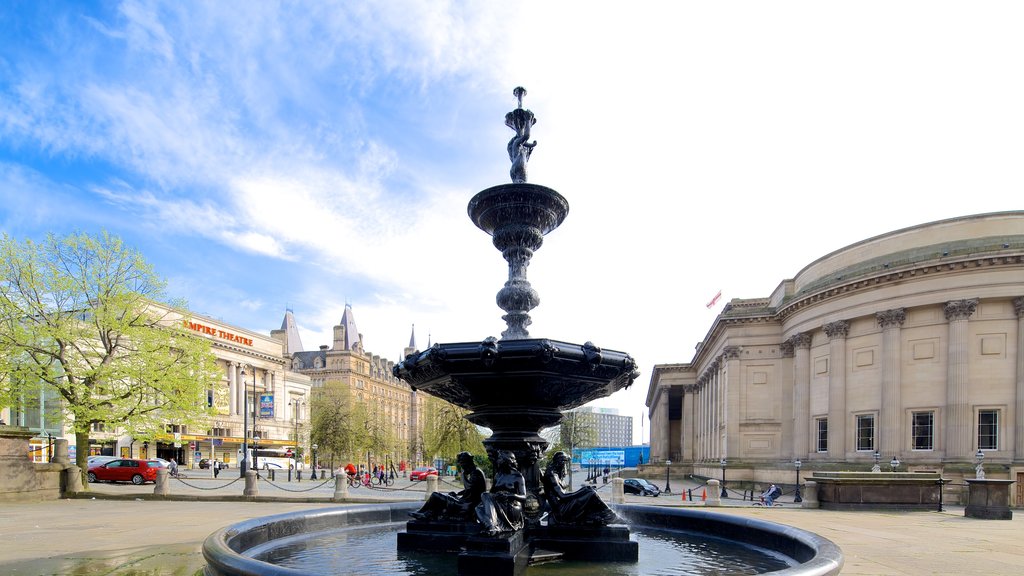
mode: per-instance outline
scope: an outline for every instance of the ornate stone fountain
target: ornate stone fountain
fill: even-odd
[[[403,503],[351,506],[257,518],[223,528],[208,537],[203,546],[206,576],[249,576],[292,573],[349,573],[351,564],[339,563],[338,552],[348,551],[350,563],[385,553],[369,544],[347,546],[318,544],[325,535],[366,528],[378,533],[414,516],[397,535],[397,556],[429,557],[414,551],[425,550],[458,552],[459,575],[520,575],[532,558],[637,562],[640,548],[625,525],[618,524],[615,513],[635,527],[649,527],[684,538],[700,533],[715,541],[725,539],[728,551],[718,556],[737,556],[741,547],[757,546],[793,560],[793,565],[777,573],[793,576],[822,576],[840,573],[842,552],[826,539],[794,528],[748,518],[686,508],[619,505],[611,512],[595,494],[584,489],[563,495],[561,485],[551,483],[566,455],[554,453],[542,478],[539,462],[548,446],[538,432],[559,423],[562,412],[629,386],[639,374],[631,356],[595,346],[528,337],[529,312],[539,304],[539,297],[525,277],[529,261],[547,233],[555,229],[567,216],[568,202],[552,189],[526,183],[527,161],[536,143],[529,141],[535,115],[522,107],[523,88],[515,89],[520,105],[506,116],[506,124],[516,132],[508,146],[513,182],[481,191],[469,203],[471,221],[488,233],[509,264],[509,278],[496,297],[507,325],[501,339],[488,338],[480,342],[441,344],[407,356],[394,372],[414,387],[470,410],[469,420],[494,431],[484,443],[489,457],[498,471],[488,494],[483,492],[484,479],[468,454],[462,454],[464,491],[481,500],[496,500],[495,487],[511,477],[523,502],[515,529],[483,530],[480,508],[460,497],[435,492],[425,504]],[[677,567],[681,560],[671,549],[663,565]],[[689,574],[710,573],[700,562]],[[322,547],[327,554],[311,558],[310,551]]]
[[[555,190],[527,182],[527,161],[537,142],[530,142],[530,131],[536,120],[532,111],[521,107],[525,89],[515,88],[518,107],[506,115],[505,123],[516,132],[508,144],[512,182],[481,191],[469,201],[468,212],[474,224],[493,237],[493,243],[509,264],[509,277],[495,298],[507,325],[500,340],[490,337],[480,342],[440,344],[408,356],[394,368],[394,373],[415,388],[471,411],[467,419],[494,432],[484,443],[490,460],[497,466],[499,452],[510,450],[525,481],[525,529],[485,539],[474,540],[478,528],[471,518],[462,522],[410,522],[406,533],[400,534],[399,546],[405,549],[448,547],[467,549],[460,557],[460,573],[513,574],[525,568],[530,540],[544,540],[546,548],[560,548],[557,539],[578,541],[582,538],[594,546],[591,557],[610,551],[615,559],[636,561],[637,549],[624,526],[609,527],[591,518],[583,525],[542,526],[541,518],[547,512],[539,462],[549,445],[539,432],[560,422],[563,412],[630,386],[639,374],[636,363],[628,354],[600,348],[591,343],[577,344],[554,340],[530,338],[527,328],[531,323],[529,313],[541,300],[527,279],[527,269],[534,252],[541,247],[545,235],[559,226],[568,213],[568,202]]]

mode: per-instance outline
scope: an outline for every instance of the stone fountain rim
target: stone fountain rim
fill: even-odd
[[[225,527],[208,536],[201,547],[207,564],[203,572],[208,576],[231,575],[254,576],[307,576],[309,572],[274,565],[243,556],[241,552],[270,541],[303,533],[314,533],[321,530],[396,523],[408,520],[408,512],[420,509],[421,501],[412,502],[342,506],[311,511],[299,511],[255,518]],[[734,530],[758,531],[760,539],[747,539],[742,542],[776,552],[799,562],[785,547],[796,549],[812,556],[798,565],[766,574],[773,576],[819,576],[838,574],[843,564],[842,550],[830,540],[808,531],[764,520],[729,515],[701,509],[660,507],[647,505],[620,504],[612,506],[620,516],[628,519],[657,517],[664,522],[693,523],[697,528],[681,529],[639,520],[630,525],[677,531],[695,532],[710,537],[724,537],[718,532]],[[313,527],[313,530],[297,530],[301,527]]]

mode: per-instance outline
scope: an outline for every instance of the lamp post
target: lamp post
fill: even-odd
[[[240,464],[240,477],[244,478],[247,470],[248,462],[248,396],[245,390],[245,385],[246,367],[243,365],[240,370],[240,377],[242,378],[243,404],[243,428]]]
[[[725,476],[727,464],[727,460],[723,457],[720,462],[721,467],[722,471],[722,484],[721,497],[723,498],[727,497],[727,492],[725,482]]]
[[[892,471],[894,473],[899,466],[900,464],[898,457],[894,455],[890,463]]]
[[[295,461],[295,470],[298,475],[299,452],[298,450],[300,443],[298,430],[299,420],[299,407],[305,404],[301,398],[293,398],[293,410],[295,437],[295,447],[294,451]]]
[[[260,437],[255,433],[254,429],[253,438],[252,463],[252,469],[258,474],[258,462],[257,462],[258,444]]]
[[[796,471],[796,481],[795,490],[794,503],[801,503],[802,499],[800,489],[799,479],[800,477],[800,471],[802,464],[801,459],[796,459],[794,464]]]
[[[318,479],[317,474],[317,468],[316,464],[317,454],[317,444],[311,444],[312,456],[311,462],[312,468],[311,479],[316,480]]]
[[[670,470],[671,460],[666,460],[666,475],[665,494],[671,494],[670,481]]]

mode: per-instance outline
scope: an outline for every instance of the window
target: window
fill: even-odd
[[[856,415],[856,450],[861,451],[875,451],[875,418],[873,414],[871,415]]]
[[[827,418],[816,418],[817,428],[817,452],[828,452],[828,423]]]
[[[934,412],[929,411],[925,412],[912,412],[912,450],[934,450],[934,438],[933,434],[934,426]]]
[[[998,410],[979,410],[978,415],[978,446],[979,450],[998,450]]]

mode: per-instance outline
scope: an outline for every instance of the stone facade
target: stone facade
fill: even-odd
[[[214,319],[190,313],[187,327],[196,334],[208,338],[221,376],[220,383],[207,392],[207,402],[216,410],[207,425],[195,430],[168,421],[166,432],[149,441],[138,439],[122,430],[95,427],[90,434],[89,454],[107,454],[126,457],[175,459],[185,467],[201,458],[215,458],[234,467],[239,460],[243,434],[251,441],[253,430],[260,435],[260,446],[295,446],[296,429],[299,433],[299,445],[308,445],[308,401],[311,386],[309,377],[291,370],[280,340],[230,325]],[[27,413],[24,407],[10,407],[0,412],[0,420],[28,428],[33,434],[30,444],[33,461],[46,462],[47,433],[68,439],[72,453],[81,448],[74,445],[75,435],[55,408],[31,408],[45,413],[39,415]],[[180,312],[169,310],[168,318],[184,318]]]
[[[695,472],[717,477],[720,459],[726,459],[734,479],[793,481],[793,461],[800,458],[806,469],[871,469],[877,451],[884,464],[896,456],[905,470],[942,470],[947,478],[972,476],[976,451],[982,449],[988,474],[1016,480],[1024,474],[1024,210],[962,217],[903,229],[859,242],[815,260],[765,298],[731,300],[717,317],[690,363],[656,365],[646,400],[651,415],[651,459],[693,464]]]
[[[424,456],[419,452],[422,436],[422,424],[420,416],[423,412],[424,398],[403,381],[392,374],[394,362],[378,355],[366,352],[363,347],[363,337],[357,330],[351,305],[346,305],[341,322],[333,328],[334,341],[332,346],[321,345],[318,350],[296,352],[291,355],[291,369],[309,377],[315,388],[335,386],[348,388],[354,400],[365,403],[374,417],[382,419],[393,430],[396,439],[410,450],[401,457],[418,463]],[[282,338],[286,349],[292,346],[287,340],[287,317],[281,331],[274,331],[275,337]],[[409,354],[415,351],[415,340],[414,335],[404,353]]]

